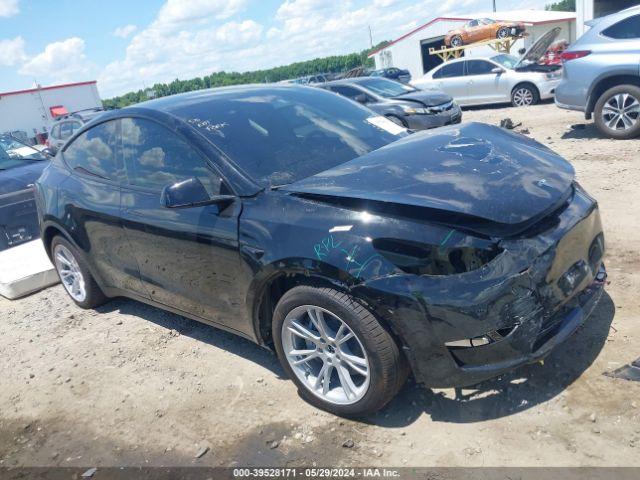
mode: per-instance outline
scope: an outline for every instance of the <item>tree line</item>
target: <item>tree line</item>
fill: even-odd
[[[243,72],[215,72],[209,75],[185,80],[176,79],[169,83],[158,83],[147,89],[142,89],[104,100],[103,104],[105,108],[120,108],[153,98],[157,98],[197,90],[224,86],[255,83],[267,83],[323,73],[336,73],[345,72],[356,67],[374,67],[373,59],[367,57],[372,49],[368,49],[357,53],[320,58],[267,69]],[[375,46],[376,49],[389,43],[385,41]]]

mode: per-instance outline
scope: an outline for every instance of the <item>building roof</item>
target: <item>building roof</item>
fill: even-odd
[[[437,17],[401,36],[388,44],[373,51],[368,56],[370,57],[387,48],[438,22],[443,21],[457,21],[464,22],[478,18],[492,18],[496,20],[520,22],[530,25],[537,25],[562,21],[576,20],[576,12],[549,11],[529,9],[531,10],[515,10],[500,12],[483,12],[457,17]]]
[[[96,84],[97,83],[96,79],[91,81],[80,82],[57,85],[35,88],[23,90],[13,91],[0,93],[0,97],[12,95],[16,95],[36,92],[41,91],[60,89],[86,85]]]

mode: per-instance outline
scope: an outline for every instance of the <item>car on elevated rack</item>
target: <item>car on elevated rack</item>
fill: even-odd
[[[162,98],[104,114],[100,119],[81,128],[61,150],[36,184],[42,239],[69,295],[82,308],[93,308],[116,296],[130,297],[230,331],[275,350],[284,369],[308,401],[337,414],[349,416],[373,413],[394,397],[411,371],[418,382],[435,387],[470,385],[546,356],[585,322],[602,292],[604,242],[597,203],[575,181],[571,165],[546,147],[530,139],[493,126],[471,123],[412,133],[350,100],[318,88],[281,85],[256,85],[199,91]]]
[[[561,29],[557,27],[544,34],[520,59],[514,56],[502,53],[489,57],[464,57],[448,61],[426,73],[423,77],[412,81],[412,85],[421,89],[435,89],[444,91],[453,97],[460,105],[465,106],[504,103],[510,102],[513,106],[527,106],[537,104],[540,100],[553,99],[555,90],[560,81],[562,74],[561,66],[555,65],[545,65],[540,63],[546,52],[549,45],[555,40]]]
[[[494,39],[504,40],[510,37],[516,37],[523,34],[526,28],[524,24],[520,22],[498,21],[488,18],[480,18],[469,21],[459,28],[451,30],[445,35],[444,42],[446,46],[453,47],[459,47],[477,42]]]

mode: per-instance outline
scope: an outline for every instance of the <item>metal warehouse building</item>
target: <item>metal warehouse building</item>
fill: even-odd
[[[93,108],[102,106],[96,80],[78,83],[41,87],[25,90],[0,93],[0,133],[13,132],[25,132],[28,138],[32,138],[49,131],[55,118],[70,112]]]
[[[386,46],[371,53],[375,60],[376,68],[383,68],[392,66],[408,69],[415,80],[442,62],[438,56],[429,54],[429,47],[439,48],[444,45],[444,36],[449,30],[460,27],[469,20],[486,17],[498,20],[523,22],[527,28],[528,36],[518,40],[514,44],[511,53],[517,55],[519,50],[531,46],[539,37],[552,28],[561,27],[561,32],[558,38],[573,42],[576,37],[576,13],[535,10],[502,11],[501,12],[481,13],[458,17],[441,17],[435,18],[395,40]],[[465,48],[464,55],[468,57],[489,56],[497,53],[488,46]]]

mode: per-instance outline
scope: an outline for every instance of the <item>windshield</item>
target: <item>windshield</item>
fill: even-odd
[[[41,153],[33,147],[23,144],[10,136],[0,136],[0,170],[5,170],[23,165],[25,164],[25,161],[40,161],[46,159],[45,155]]]
[[[491,24],[496,23],[495,20],[488,18],[483,18],[479,20],[480,23],[485,24]]]
[[[400,96],[408,93],[417,91],[415,88],[390,80],[382,78],[373,78],[369,79],[358,81],[359,85],[384,98],[388,98]]]
[[[491,58],[494,62],[498,63],[502,66],[509,69],[514,69],[517,64],[521,61],[516,57],[512,55],[504,54],[500,54],[492,57]]]
[[[191,125],[222,150],[226,155],[259,184],[266,187],[291,183],[341,164],[379,148],[407,134],[405,130],[368,110],[340,96],[320,89],[301,87],[260,88],[221,93],[204,101],[195,99],[191,104],[181,105],[170,111]]]

